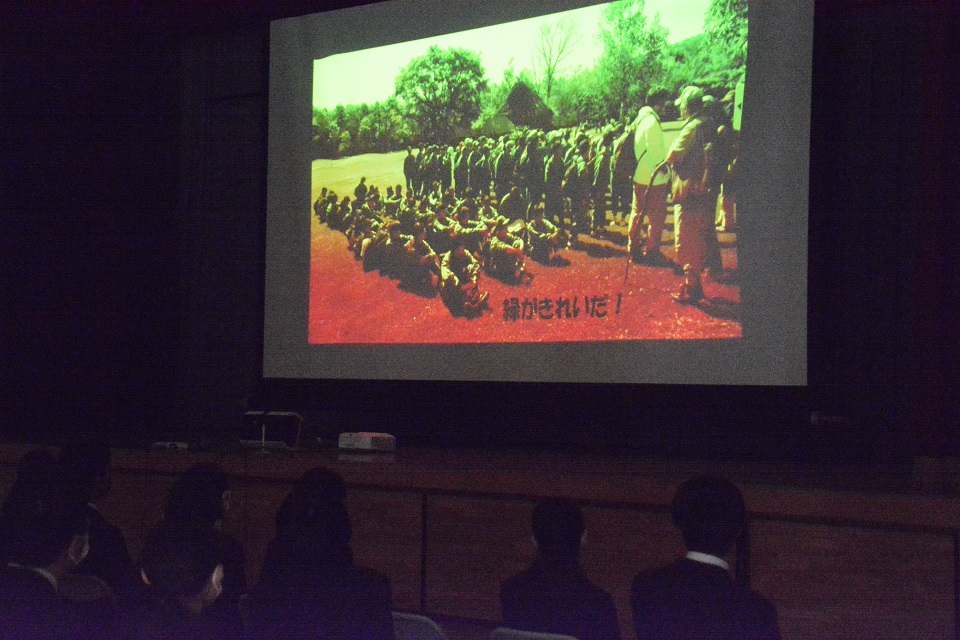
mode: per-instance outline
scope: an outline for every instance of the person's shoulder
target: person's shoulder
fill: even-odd
[[[737,592],[737,599],[741,606],[759,616],[776,618],[776,609],[772,602],[757,592],[745,586],[739,585],[735,585]]]
[[[746,587],[738,585],[737,601],[740,623],[744,630],[744,637],[768,640],[779,640],[780,635],[777,610],[774,604],[765,597]]]
[[[355,565],[349,565],[346,569],[356,583],[367,586],[372,589],[390,589],[390,581],[385,575],[373,569],[367,567]]]
[[[514,592],[525,587],[531,583],[535,577],[535,572],[534,567],[529,567],[513,575],[504,580],[501,584],[501,593],[510,592]]]
[[[580,573],[576,578],[578,588],[584,601],[592,603],[596,605],[603,605],[608,603],[613,606],[613,599],[610,593],[587,578],[584,574]]]
[[[642,595],[649,595],[678,589],[691,579],[690,572],[692,568],[682,558],[666,565],[640,571],[634,578],[631,584],[631,591],[634,597]]]

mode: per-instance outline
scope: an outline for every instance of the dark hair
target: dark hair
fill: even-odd
[[[29,465],[20,465],[20,474],[0,510],[0,560],[38,567],[50,566],[65,551],[75,536],[88,532],[87,511],[85,505],[65,492],[59,466],[44,456],[32,456]],[[32,466],[35,461],[40,464]]]
[[[346,497],[346,483],[341,475],[325,467],[316,467],[305,472],[298,481],[290,494],[302,499],[306,499],[323,502],[342,502]]]
[[[569,499],[550,499],[538,502],[534,508],[532,516],[532,530],[540,553],[549,557],[564,559],[576,559],[579,555],[582,537],[585,531],[585,525],[582,511],[579,506]]]
[[[96,487],[97,483],[105,478],[109,471],[111,463],[111,451],[103,442],[93,441],[70,441],[63,446],[59,452],[58,461],[62,468],[64,482],[67,490],[73,492],[79,499],[86,500],[90,498],[90,493],[97,488],[103,495],[105,488]]]
[[[163,522],[149,534],[142,551],[140,566],[150,583],[150,588],[159,596],[192,597],[201,593],[217,566],[222,564],[220,539],[211,528],[197,524],[181,526]]]
[[[223,493],[230,488],[228,477],[218,465],[211,463],[200,463],[186,470],[171,488],[164,511],[164,520],[173,523],[203,523],[209,525],[224,517]]]
[[[721,557],[729,551],[737,537],[746,525],[746,509],[742,495],[737,487],[727,479],[719,476],[703,475],[689,479],[679,487],[672,502],[672,515],[674,524],[679,528],[688,550],[704,552]]]
[[[346,494],[346,484],[339,474],[323,467],[317,467],[306,472],[282,504],[277,516],[277,549],[283,556],[284,561],[297,561],[317,566],[324,564],[333,559],[352,560],[349,543],[352,533],[349,516],[344,501]]]

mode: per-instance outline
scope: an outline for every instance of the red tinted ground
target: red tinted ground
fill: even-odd
[[[708,300],[699,306],[680,305],[669,297],[682,283],[670,268],[631,265],[625,284],[625,228],[612,225],[607,238],[598,240],[584,238],[583,249],[563,251],[569,266],[547,266],[527,259],[527,269],[536,277],[527,285],[510,285],[482,275],[480,288],[490,292],[489,307],[480,317],[466,318],[453,315],[440,296],[403,290],[392,280],[375,271],[365,272],[361,262],[353,258],[344,235],[319,224],[312,212],[303,213],[312,217],[309,330],[309,343],[429,343],[518,342],[734,338],[742,335],[739,319],[739,287],[734,284],[703,283]],[[338,161],[314,161],[312,202],[324,186],[350,197],[361,175],[382,188],[402,182],[402,153],[360,156]],[[736,281],[736,253],[733,234],[720,234],[726,282]],[[674,256],[671,219],[664,237],[663,254]],[[569,314],[556,315],[557,303],[570,302]]]

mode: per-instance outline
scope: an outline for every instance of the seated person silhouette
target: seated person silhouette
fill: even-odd
[[[122,582],[130,577],[132,570],[132,562],[125,539],[120,529],[108,522],[95,504],[107,495],[111,487],[111,451],[104,443],[92,441],[70,441],[60,450],[58,460],[62,468],[65,487],[78,502],[86,503],[89,523],[89,555],[75,568],[74,573],[93,575],[108,584],[113,591],[118,591]]]
[[[699,476],[686,481],[676,492],[672,505],[672,516],[688,550],[685,556],[664,567],[640,573],[633,581],[631,600],[637,640],[672,639],[776,640],[780,638],[776,610],[770,602],[731,578],[725,557],[747,525],[745,504],[739,489],[728,480],[713,476]]]
[[[91,620],[87,620],[60,595],[60,585],[69,572],[85,558],[89,548],[85,505],[69,497],[64,490],[59,468],[49,455],[33,456],[20,467],[17,480],[4,501],[0,515],[0,638],[15,638],[20,640],[72,639],[102,635]]]
[[[355,565],[350,547],[351,527],[344,501],[346,489],[342,476],[325,468],[315,468],[305,473],[281,506],[276,522],[277,534],[268,547],[259,583],[252,591],[245,605],[248,638],[283,640],[335,639],[340,640],[393,640],[390,583],[383,575]]]
[[[218,600],[223,590],[224,572],[220,541],[214,530],[198,524],[177,527],[165,522],[157,526],[150,534],[144,546],[140,563],[140,577],[144,592],[140,601],[130,603],[128,633],[132,640],[217,640],[237,637],[236,633],[224,625],[220,616],[211,614],[210,606]]]
[[[222,596],[210,605],[205,617],[218,618],[225,633],[239,636],[243,630],[238,607],[239,596],[247,592],[244,549],[240,542],[224,530],[232,495],[230,479],[220,466],[212,463],[198,463],[185,470],[171,488],[164,506],[163,525],[168,529],[189,529],[197,527],[211,531],[218,546],[218,557],[223,565]]]
[[[531,567],[502,583],[500,592],[503,626],[529,631],[570,635],[582,640],[619,640],[620,633],[612,597],[605,591],[589,581],[579,563],[579,553],[587,537],[583,515],[579,506],[567,499],[551,499],[537,503],[532,514],[533,539],[537,549],[537,555]]]

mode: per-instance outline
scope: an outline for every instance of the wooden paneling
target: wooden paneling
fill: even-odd
[[[639,571],[671,562],[683,551],[682,542],[666,511],[644,511],[632,509],[584,508],[587,531],[587,541],[581,557],[583,567],[589,579],[613,596],[623,639],[634,638],[630,605],[630,586],[634,577]]]
[[[275,533],[275,518],[280,505],[289,492],[291,486],[287,485],[245,480],[234,484],[231,511],[235,513],[241,525],[238,538],[243,542],[245,547],[247,581],[250,586],[256,585],[268,545]]]
[[[953,604],[953,544],[951,536],[875,529],[760,521],[752,526],[752,587],[775,602],[779,612],[781,628],[785,639],[817,638],[826,640],[869,639],[945,639],[954,637]]]
[[[427,505],[427,556],[426,611],[431,614],[469,617],[489,621],[497,621],[500,617],[499,594],[500,583],[526,566],[532,557],[533,551],[529,522],[532,505],[529,501],[438,496],[429,498]]]
[[[422,554],[422,498],[419,494],[360,490],[351,490],[348,495],[347,504],[350,513],[353,529],[352,545],[357,563],[374,569],[386,575],[391,581],[394,608],[400,610],[415,611],[420,609],[421,562]]]

